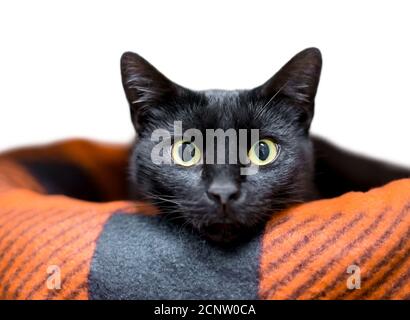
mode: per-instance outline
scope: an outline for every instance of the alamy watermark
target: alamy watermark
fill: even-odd
[[[347,271],[348,274],[352,274],[348,277],[346,284],[348,289],[352,290],[361,288],[361,271],[359,266],[354,264],[348,266]]]
[[[229,129],[225,130],[221,129],[205,129],[205,138],[200,130],[193,128],[183,131],[182,121],[175,121],[173,125],[173,134],[169,131],[165,129],[160,129],[154,130],[151,136],[151,141],[157,142],[151,152],[151,159],[153,163],[158,165],[165,164],[172,164],[171,150],[173,141],[178,141],[183,140],[194,144],[201,151],[202,155],[199,164],[242,164],[240,175],[251,175],[258,172],[258,165],[253,164],[248,157],[248,147],[251,146],[259,140],[259,129]],[[184,152],[191,152],[187,148]]]
[[[55,265],[49,265],[47,268],[47,274],[49,275],[47,278],[46,285],[49,290],[60,290],[61,288],[61,271],[59,266]]]

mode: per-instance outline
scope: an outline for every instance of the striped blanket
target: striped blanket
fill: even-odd
[[[339,197],[302,204],[273,216],[263,232],[247,243],[231,248],[218,248],[195,235],[161,219],[155,208],[148,204],[123,200],[126,193],[126,165],[129,150],[124,146],[103,144],[76,140],[44,146],[16,150],[0,154],[0,299],[290,299],[410,299],[410,179],[398,180],[367,192],[350,192]]]

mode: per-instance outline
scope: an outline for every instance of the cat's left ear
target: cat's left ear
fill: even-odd
[[[121,71],[123,87],[130,106],[131,116],[133,124],[137,129],[139,120],[139,116],[144,109],[150,108],[154,108],[159,105],[176,96],[184,89],[170,80],[161,73],[147,61],[136,53],[126,52],[121,56]]]
[[[271,78],[261,86],[255,89],[266,99],[270,99],[274,100],[285,97],[289,99],[294,103],[302,107],[306,114],[308,122],[313,117],[314,107],[314,102],[319,82],[322,64],[322,59],[320,51],[316,48],[308,48],[297,54],[287,63]]]

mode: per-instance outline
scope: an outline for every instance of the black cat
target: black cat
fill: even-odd
[[[332,197],[351,190],[365,190],[392,180],[410,175],[407,170],[364,158],[339,150],[322,140],[309,137],[309,130],[314,112],[314,101],[319,81],[322,63],[321,52],[315,48],[309,48],[299,53],[264,84],[251,90],[237,90],[229,91],[219,90],[193,91],[172,82],[141,57],[133,53],[125,53],[121,60],[121,67],[123,84],[131,110],[131,115],[137,136],[130,162],[130,171],[136,196],[149,199],[159,207],[163,214],[192,227],[210,240],[221,242],[230,242],[253,232],[273,214],[291,205],[322,197]],[[206,137],[206,129],[259,130],[259,140],[236,149],[237,155],[247,157],[250,164],[236,163],[225,163],[211,164],[206,161],[207,151],[205,146],[200,148],[191,140],[175,139],[174,122],[179,120],[185,129],[196,128]],[[152,160],[152,150],[158,142],[153,141],[152,135],[158,128],[170,131],[170,145],[169,156],[173,162],[166,164],[159,164]],[[241,167],[257,165],[257,172],[249,175],[241,174]]]

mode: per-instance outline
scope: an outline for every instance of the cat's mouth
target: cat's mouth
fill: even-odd
[[[214,223],[201,227],[201,233],[204,237],[213,242],[220,243],[231,243],[236,241],[242,238],[246,234],[248,230],[243,226],[238,224],[230,223]]]

